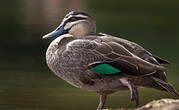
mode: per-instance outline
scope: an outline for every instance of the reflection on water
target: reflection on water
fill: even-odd
[[[178,18],[179,20],[178,9],[179,3],[175,0],[171,2],[165,2],[161,0],[150,2],[139,0],[139,2],[132,2],[121,1],[111,2],[103,0],[103,2],[95,0],[90,0],[86,1],[82,0],[29,0],[24,1],[20,0],[18,1],[3,1],[1,5],[0,23],[1,21],[0,30],[1,31],[0,56],[0,110],[76,110],[78,109],[83,110],[95,110],[98,104],[99,98],[97,94],[76,88],[68,84],[53,74],[48,68],[45,62],[45,52],[50,41],[42,41],[41,37],[45,34],[56,28],[56,27],[60,22],[62,18],[69,10],[84,9],[89,11],[94,17],[97,23],[98,31],[100,31],[125,38],[137,42],[155,54],[164,58],[168,59],[173,62],[172,66],[168,66],[169,70],[167,73],[169,80],[179,92],[178,78],[179,66],[178,46],[179,36],[178,30],[179,26]],[[135,103],[130,101],[129,91],[120,91],[108,97],[106,107],[114,108],[127,107],[134,107]],[[140,97],[140,104],[142,105],[154,99],[167,98],[165,97],[176,98],[174,95],[151,89],[144,89],[139,89]],[[9,5],[2,5],[7,4]]]

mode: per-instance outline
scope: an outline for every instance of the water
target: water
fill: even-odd
[[[98,104],[99,97],[97,94],[79,89],[72,86],[68,84],[64,81],[56,77],[52,72],[48,71],[49,72],[41,71],[10,71],[1,73],[0,84],[0,109],[5,110],[25,110],[23,109],[32,110],[68,110],[72,109],[76,110],[81,109],[91,110],[96,108]],[[130,101],[129,91],[120,91],[108,97],[106,107],[114,108],[125,107],[134,107],[135,103]],[[146,103],[155,99],[166,98],[177,98],[173,95],[165,92],[161,92],[153,89],[145,89],[141,88],[140,90],[139,88],[140,100],[140,105],[142,105]],[[174,78],[170,78],[170,80],[174,85],[176,87],[178,82]],[[179,90],[178,86],[176,90]]]
[[[75,109],[73,110],[82,109],[91,110],[96,108],[98,104],[99,97],[97,94],[79,89],[72,86],[68,84],[64,81],[56,77],[52,72],[48,71],[49,72],[41,71],[10,71],[1,73],[0,84],[0,106],[2,110],[25,110],[23,109],[32,110],[66,110]],[[129,91],[120,91],[108,97],[106,107],[114,108],[125,107],[134,107],[135,103],[130,101]],[[142,105],[154,99],[167,98],[177,98],[173,95],[165,92],[161,92],[153,89],[145,89],[141,88],[140,90],[139,88],[140,100],[140,105]],[[177,86],[178,81],[173,81],[175,80],[174,78],[170,78],[175,87]],[[176,90],[179,90],[178,86]]]
[[[178,10],[179,3],[175,0],[171,2],[157,1],[152,1],[147,3],[140,0],[133,2],[122,1],[110,2],[104,0],[103,3],[95,0],[91,0],[83,2],[80,0],[74,5],[71,4],[72,1],[64,2],[66,0],[58,0],[51,2],[44,0],[37,1],[33,0],[25,1],[20,0],[18,1],[4,1],[1,3],[0,26],[1,36],[0,51],[1,49],[0,58],[0,110],[79,110],[77,109],[93,110],[97,107],[99,99],[99,95],[95,93],[75,88],[59,78],[49,70],[45,62],[45,52],[51,40],[42,40],[41,37],[45,34],[53,30],[59,23],[62,18],[69,10],[78,9],[82,9],[86,10],[92,14],[97,24],[98,32],[103,32],[114,35],[119,36],[138,43],[153,53],[172,62],[172,66],[168,66],[169,70],[167,74],[169,80],[179,92],[178,77],[179,68],[178,43],[179,39],[178,35],[179,23],[178,21],[179,17],[176,13]],[[106,107],[113,108],[128,107],[134,107],[135,103],[130,101],[129,91],[120,91],[109,96],[107,100]],[[140,105],[146,104],[146,103],[155,99],[166,98],[178,98],[171,94],[151,89],[139,88],[140,100]]]

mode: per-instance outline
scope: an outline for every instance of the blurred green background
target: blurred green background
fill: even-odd
[[[167,74],[169,80],[179,92],[178,78],[179,70],[179,13],[179,0],[110,0],[43,0],[2,0],[0,6],[0,35],[1,33],[0,52],[0,110],[78,110],[93,110],[97,108],[99,97],[97,94],[76,88],[70,85],[53,74],[48,68],[45,61],[45,53],[48,46],[52,39],[42,40],[41,37],[54,29],[58,26],[65,14],[72,10],[83,10],[91,14],[96,22],[98,32],[102,32],[127,39],[136,42],[152,53],[163,58],[167,59],[172,62],[172,66],[168,66],[169,70]],[[107,102],[106,107],[111,108],[116,108],[125,107],[129,108],[135,106],[134,102],[130,102],[129,91],[121,91],[109,96]],[[146,104],[146,103],[155,99],[166,98],[178,98],[171,94],[151,89],[139,88],[140,98],[140,105]]]

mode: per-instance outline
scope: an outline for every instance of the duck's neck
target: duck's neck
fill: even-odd
[[[79,37],[86,36],[96,34],[96,26],[94,22],[92,21],[86,21],[75,25],[69,30],[69,34],[74,35],[72,36]]]

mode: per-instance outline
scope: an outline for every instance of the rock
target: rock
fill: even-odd
[[[163,99],[159,100],[156,100],[152,101],[145,105],[141,107],[137,108],[133,109],[135,108],[131,109],[123,109],[125,108],[117,109],[103,109],[106,110],[179,110],[179,99]]]
[[[162,99],[160,100],[155,100],[151,102],[150,102],[147,104],[139,108],[135,109],[136,110],[179,110],[179,100],[175,99]]]

